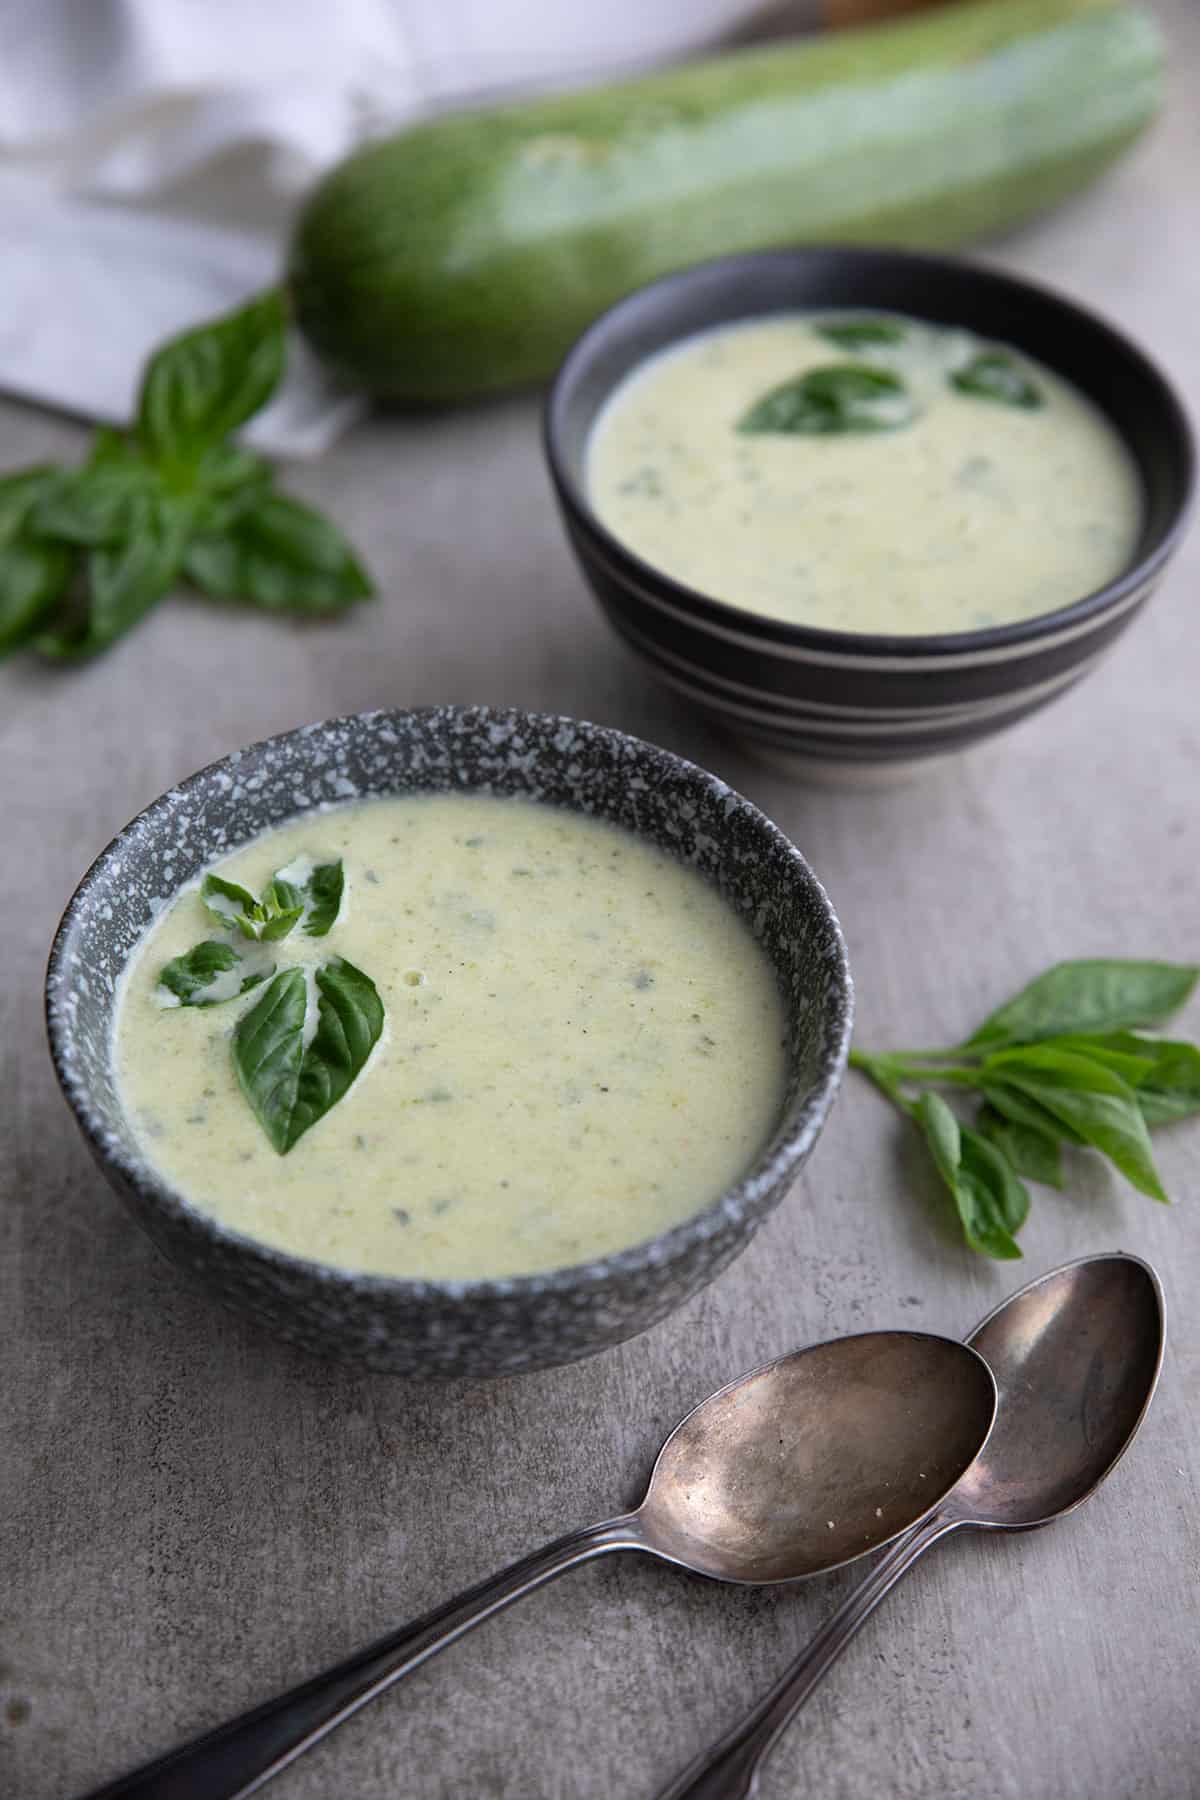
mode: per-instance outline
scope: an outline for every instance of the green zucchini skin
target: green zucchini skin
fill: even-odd
[[[289,278],[298,323],[319,354],[376,395],[415,404],[459,400],[545,379],[587,322],[633,287],[690,263],[735,252],[803,242],[881,243],[946,248],[1013,226],[1084,186],[1142,131],[1160,101],[1162,51],[1158,29],[1144,11],[1116,0],[970,0],[896,24],[737,53],[607,89],[448,116],[363,148],[324,177],[303,208],[292,241]]]

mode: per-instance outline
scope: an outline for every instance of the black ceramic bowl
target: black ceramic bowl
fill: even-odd
[[[1047,289],[968,263],[891,250],[802,248],[735,257],[700,265],[631,293],[592,324],[569,352],[550,392],[545,417],[545,450],[569,537],[591,586],[615,629],[656,674],[738,736],[824,773],[864,771],[954,750],[1014,723],[1060,694],[1099,660],[1153,592],[1181,535],[1194,481],[1194,449],[1184,410],[1164,376],[1135,345],[1100,319]],[[598,520],[587,501],[583,460],[592,423],[615,386],[646,357],[688,335],[727,322],[794,309],[864,307],[903,312],[1013,343],[1069,379],[1106,412],[1134,456],[1144,487],[1144,525],[1134,562],[1117,579],[1069,606],[1024,622],[961,633],[919,636],[855,634],[789,625],[728,606],[674,580],[626,549]]]
[[[295,730],[214,763],[156,801],[113,841],[87,872],[66,910],[51,951],[46,992],[49,1040],[60,1083],[99,1167],[161,1250],[223,1299],[310,1349],[407,1375],[493,1374],[562,1364],[621,1341],[655,1323],[712,1279],[743,1249],[766,1214],[779,1202],[813,1146],[845,1067],[851,1022],[851,988],[843,939],[830,903],[802,856],[767,818],[713,776],[670,753],[610,729],[553,716],[450,707],[412,712],[376,712]],[[656,1239],[598,1261],[543,1274],[489,1281],[423,1281],[359,1275],[285,1254],[227,1229],[191,1206],[145,1162],[122,1109],[111,1060],[115,998],[122,971],[159,902],[239,843],[305,812],[361,796],[449,790],[519,795],[614,821],[699,869],[748,922],[775,968],[787,1011],[788,1087],[775,1134],[741,1181],[706,1211]]]

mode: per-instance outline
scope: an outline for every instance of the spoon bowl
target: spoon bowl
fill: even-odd
[[[691,1570],[722,1580],[749,1584],[791,1581],[830,1570],[883,1545],[923,1517],[960,1479],[984,1445],[996,1411],[995,1383],[982,1356],[960,1343],[928,1334],[881,1330],[804,1348],[750,1373],[710,1396],[681,1421],[659,1453],[645,1499],[635,1515],[645,1549]]]
[[[1026,1530],[1051,1522],[1081,1505],[1123,1456],[1151,1400],[1165,1347],[1161,1288],[1150,1266],[1131,1256],[1097,1256],[1061,1267],[1022,1290],[987,1316],[966,1341],[986,1359],[996,1378],[1000,1401],[995,1430],[947,1503],[981,1529]]]

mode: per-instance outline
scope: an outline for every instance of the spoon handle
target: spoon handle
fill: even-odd
[[[963,1521],[937,1511],[904,1533],[813,1637],[804,1651],[762,1699],[726,1734],[697,1757],[659,1796],[657,1800],[749,1800],[755,1789],[758,1771],[776,1742],[852,1638],[887,1593],[932,1545]]]
[[[612,1551],[642,1548],[635,1515],[624,1516],[562,1537],[319,1675],[90,1794],[86,1800],[238,1800],[254,1792],[361,1707],[496,1612],[579,1563]]]

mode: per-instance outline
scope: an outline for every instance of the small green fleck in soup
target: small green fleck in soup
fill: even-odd
[[[845,632],[912,634],[967,631],[1037,616],[1078,600],[1119,574],[1134,557],[1142,519],[1141,483],[1128,450],[1102,412],[1072,385],[1024,354],[964,331],[896,315],[842,313],[773,315],[697,334],[648,359],[618,386],[597,418],[587,450],[585,485],[599,519],[644,561],[708,596],[772,619]]]
[[[146,1158],[189,1202],[243,1234],[307,1258],[369,1272],[432,1278],[505,1276],[579,1263],[648,1240],[706,1207],[747,1170],[775,1127],[785,1090],[784,1011],[770,964],[742,920],[698,873],[612,825],[534,803],[481,796],[419,796],[360,802],[300,818],[229,857],[173,899],[134,953],[119,999],[115,1048],[120,1091]],[[304,1077],[283,1110],[274,1076],[291,1055],[295,1071],[314,1063],[319,1106],[305,1110]],[[337,1065],[340,1019],[362,1033],[349,1065]],[[284,937],[266,935],[299,906],[299,918]],[[317,1003],[328,988],[329,1030],[317,1025]]]

